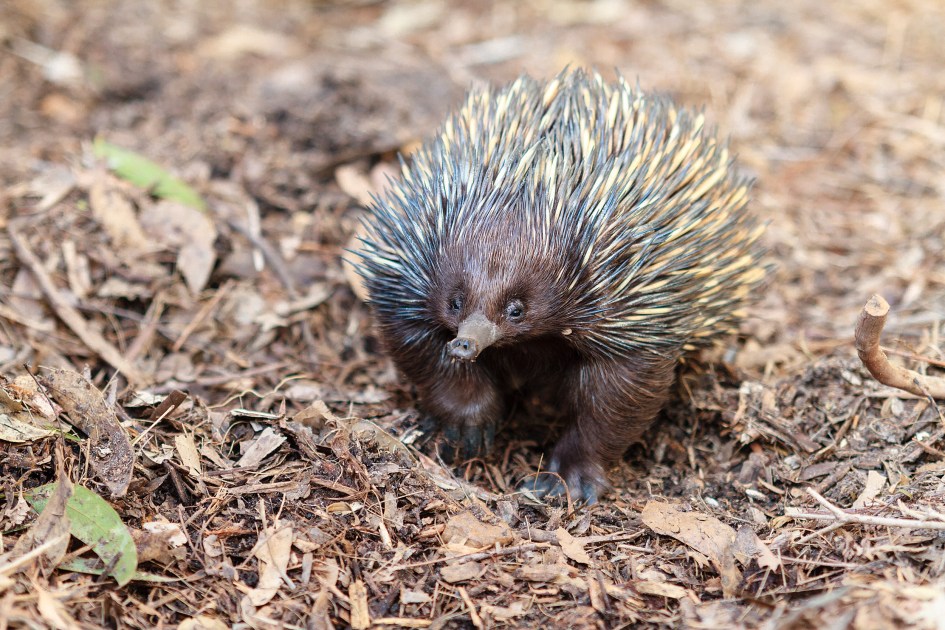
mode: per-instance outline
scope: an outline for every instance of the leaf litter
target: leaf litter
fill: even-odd
[[[292,0],[278,11],[266,3],[200,3],[188,8],[14,2],[0,9],[0,34],[14,54],[0,62],[6,98],[0,100],[0,257],[1,480],[0,617],[12,627],[535,627],[938,627],[945,604],[942,418],[938,401],[876,384],[855,356],[852,327],[865,298],[879,291],[892,306],[883,345],[891,362],[925,375],[942,374],[945,212],[941,54],[942,8],[930,0],[905,5],[754,2],[679,11],[671,4],[559,2],[550,14],[531,2],[502,9],[469,2],[309,4]],[[754,196],[778,270],[743,328],[743,342],[683,367],[677,394],[658,424],[610,475],[616,490],[594,507],[536,502],[515,490],[519,481],[544,468],[550,417],[528,400],[499,434],[495,454],[453,468],[437,459],[437,442],[380,346],[340,258],[353,246],[364,204],[397,173],[395,151],[409,156],[470,81],[507,81],[524,69],[548,77],[567,63],[612,68],[705,111],[731,140],[743,168],[760,179]]]

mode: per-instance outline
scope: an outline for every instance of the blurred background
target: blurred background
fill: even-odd
[[[945,5],[935,0],[869,0],[853,3],[763,0],[696,3],[679,0],[531,0],[516,2],[425,0],[411,2],[187,1],[112,2],[98,1],[5,0],[0,11],[0,180],[7,185],[31,180],[49,164],[80,153],[80,145],[100,133],[198,180],[225,179],[243,182],[263,207],[309,212],[332,197],[334,169],[347,163],[384,158],[428,135],[469,84],[480,81],[504,82],[523,72],[547,78],[567,65],[596,67],[608,76],[616,72],[695,107],[704,107],[709,120],[729,137],[742,169],[757,178],[756,206],[771,224],[767,242],[782,266],[753,331],[764,342],[796,342],[798,336],[827,344],[847,334],[857,310],[872,291],[884,294],[901,318],[914,306],[918,321],[943,310],[945,205],[945,37]]]

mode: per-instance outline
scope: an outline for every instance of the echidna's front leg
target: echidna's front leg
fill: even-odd
[[[456,455],[464,459],[487,453],[493,445],[497,426],[504,412],[504,400],[493,378],[480,364],[454,363],[422,380],[414,379],[418,384],[423,409],[437,420],[443,430],[446,441],[445,455],[452,457]]]
[[[564,479],[572,498],[593,503],[607,486],[606,470],[620,459],[626,450],[650,425],[664,404],[675,376],[676,358],[652,356],[630,360],[582,363],[572,371],[565,391],[573,421],[555,447],[548,469],[558,475],[540,475],[534,487],[539,495],[553,496],[563,494],[565,489],[559,480]]]

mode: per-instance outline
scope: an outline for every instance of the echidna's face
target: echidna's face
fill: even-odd
[[[485,348],[507,346],[548,334],[556,329],[550,324],[555,308],[551,286],[547,278],[546,266],[522,253],[513,253],[507,250],[486,252],[471,251],[468,246],[456,255],[448,257],[448,262],[442,267],[437,290],[431,297],[430,307],[436,319],[456,336],[448,345],[448,352],[453,358],[473,362]]]

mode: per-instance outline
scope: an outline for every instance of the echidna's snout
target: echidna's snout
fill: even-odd
[[[460,324],[456,338],[447,344],[448,354],[453,358],[465,361],[474,361],[483,350],[497,340],[501,336],[498,326],[487,318],[483,313],[477,312],[467,318]]]
[[[465,361],[473,361],[478,356],[479,348],[477,341],[469,338],[456,338],[448,343],[448,352],[451,357]]]

